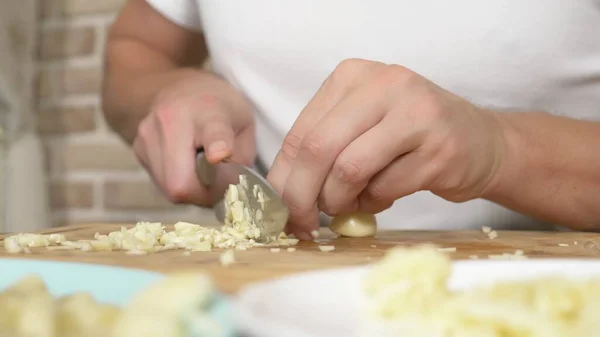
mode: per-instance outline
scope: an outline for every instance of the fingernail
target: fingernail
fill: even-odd
[[[220,140],[214,142],[209,145],[208,149],[207,149],[210,155],[215,155],[219,153],[219,152],[223,152],[227,150],[227,143],[224,141]]]

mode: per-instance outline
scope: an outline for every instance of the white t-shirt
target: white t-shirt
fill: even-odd
[[[507,109],[540,109],[577,118],[600,119],[600,0],[487,0],[442,1],[376,0],[146,0],[156,9],[172,21],[190,29],[204,31],[214,70],[247,95],[256,108],[258,146],[259,158],[267,167],[271,165],[283,139],[302,109],[339,62],[347,58],[361,58],[402,65],[417,72],[450,91],[478,104]],[[476,200],[459,204],[448,202],[428,192],[420,192],[397,200],[392,208],[378,215],[379,227],[407,229],[466,229],[488,225],[500,228],[528,228],[539,225],[533,220],[483,200]]]

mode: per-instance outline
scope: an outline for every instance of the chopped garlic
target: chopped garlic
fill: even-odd
[[[271,242],[276,240],[275,238],[261,233],[261,229],[268,227],[268,223],[272,219],[264,219],[263,214],[267,199],[259,185],[254,185],[250,188],[246,175],[240,175],[238,185],[230,184],[225,195],[226,215],[224,228],[228,228],[240,234],[237,239],[243,239],[247,237],[255,240],[260,239],[266,242]],[[249,201],[252,197],[250,193],[259,201],[260,208],[255,210]]]
[[[30,247],[28,248],[37,247],[46,247],[58,244],[66,240],[64,235],[58,234],[52,234],[46,235],[40,234],[23,233],[10,236],[4,239],[4,245],[7,251],[14,252],[21,251],[21,248]],[[20,247],[17,249],[16,247]]]
[[[161,223],[139,222],[133,227],[129,229],[123,227],[119,230],[104,235],[96,232],[93,240],[67,241],[64,235],[58,234],[45,235],[24,233],[11,236],[4,239],[5,250],[10,253],[22,253],[27,247],[46,247],[50,249],[79,249],[87,252],[122,250],[131,254],[150,253],[174,249],[184,249],[194,252],[208,252],[215,248],[244,250],[248,248],[266,246],[275,247],[296,245],[299,240],[281,233],[277,235],[262,235],[261,230],[271,220],[263,218],[264,208],[268,198],[257,185],[252,186],[252,192],[259,202],[261,209],[252,209],[248,201],[250,188],[246,177],[241,175],[239,184],[229,186],[225,194],[226,208],[226,217],[224,226],[220,229],[208,228],[186,222],[179,222],[174,225],[174,231],[167,232]]]
[[[446,252],[444,253],[452,252],[456,252],[456,247],[448,247],[446,248],[438,248],[437,251],[440,252]]]
[[[276,253],[280,252],[281,249],[279,248],[271,248],[270,251],[274,253]]]
[[[11,236],[13,237],[8,237],[4,239],[4,244],[5,250],[9,253],[19,253],[23,251],[23,247],[19,244],[18,239],[16,236]]]
[[[467,289],[455,290],[448,287],[448,281],[452,274],[452,263],[449,258],[432,247],[423,246],[408,249],[396,248],[389,251],[386,256],[371,268],[363,280],[363,292],[365,296],[364,315],[358,316],[365,321],[358,325],[357,336],[442,336],[465,337],[481,336],[492,337],[586,337],[597,336],[600,329],[600,322],[597,318],[597,313],[600,309],[600,279],[573,279],[566,277],[553,276],[517,281],[502,281],[492,284],[486,283]]]
[[[494,239],[498,237],[498,235],[496,231],[494,230],[493,230],[489,232],[488,235],[489,239]]]
[[[211,245],[209,241],[200,241],[202,242],[192,243],[188,244],[185,248],[190,250],[194,252],[209,252],[213,249],[211,249]]]
[[[220,255],[219,260],[221,264],[221,265],[226,266],[230,265],[236,262],[235,259],[235,255],[233,250],[228,250],[226,251]]]
[[[125,254],[134,255],[146,255],[147,253],[146,251],[138,250],[130,250]]]
[[[296,250],[297,249],[293,247],[289,247],[288,249],[287,247],[287,252],[295,252]]]
[[[482,226],[481,229],[483,233],[488,234],[492,231],[491,227],[487,226]]]
[[[73,250],[78,249],[77,247],[69,246],[50,246],[45,249],[50,250]]]
[[[508,253],[489,255],[488,254],[488,258],[494,260],[520,260],[527,259],[527,258],[523,253],[523,251],[519,250],[512,254]]]
[[[109,240],[92,240],[88,242],[91,246],[93,251],[112,251],[113,249],[113,245],[111,241]]]
[[[260,235],[258,228],[251,230],[225,226],[221,230],[183,222],[175,223],[173,231],[167,232],[161,223],[138,222],[135,226],[129,229],[123,227],[119,230],[103,235],[96,233],[93,240],[67,241],[64,236],[55,234],[46,235],[36,234],[19,234],[4,238],[4,244],[5,250],[10,253],[22,253],[24,247],[42,247],[46,245],[48,250],[70,250],[77,249],[88,252],[121,250],[132,251],[136,254],[142,251],[150,253],[174,249],[184,249],[194,252],[208,252],[215,248],[245,250],[252,247],[271,246],[277,247],[282,246],[294,246],[300,241],[295,238],[289,237],[282,233],[276,237],[267,238],[267,244],[255,241]]]
[[[335,246],[329,245],[319,245],[319,250],[323,252],[329,252],[335,250]]]
[[[563,243],[559,243],[558,246],[563,247],[569,247],[569,244]]]
[[[92,251],[93,247],[89,241],[86,241],[81,243],[81,250],[84,251]]]

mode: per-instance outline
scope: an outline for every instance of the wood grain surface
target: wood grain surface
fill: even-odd
[[[457,252],[447,253],[454,259],[465,259],[472,255],[476,255],[483,259],[495,254],[512,253],[521,249],[529,258],[600,258],[600,235],[591,233],[559,232],[498,231],[498,237],[492,240],[481,231],[380,231],[375,238],[335,238],[329,230],[323,228],[318,242],[300,242],[296,247],[296,252],[288,252],[283,247],[280,252],[273,252],[268,248],[253,248],[246,251],[235,251],[237,263],[224,267],[219,263],[220,249],[209,252],[197,252],[187,256],[183,254],[183,250],[169,251],[140,256],[128,255],[121,251],[109,252],[51,251],[42,248],[33,249],[30,254],[8,254],[0,247],[0,258],[18,258],[51,260],[92,263],[136,268],[167,273],[177,271],[192,270],[209,272],[222,291],[231,293],[250,283],[274,278],[299,272],[329,268],[369,264],[382,256],[387,249],[398,245],[405,246],[426,243],[433,243],[443,247],[455,247]],[[103,234],[120,229],[121,225],[109,224],[91,224],[54,228],[39,233],[63,233],[69,240],[92,239],[95,232]],[[317,245],[335,245],[335,250],[331,252],[321,252]]]

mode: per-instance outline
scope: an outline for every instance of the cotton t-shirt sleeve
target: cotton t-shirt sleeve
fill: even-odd
[[[200,15],[196,0],[146,0],[152,7],[173,22],[185,28],[196,31],[201,31],[201,24]]]

